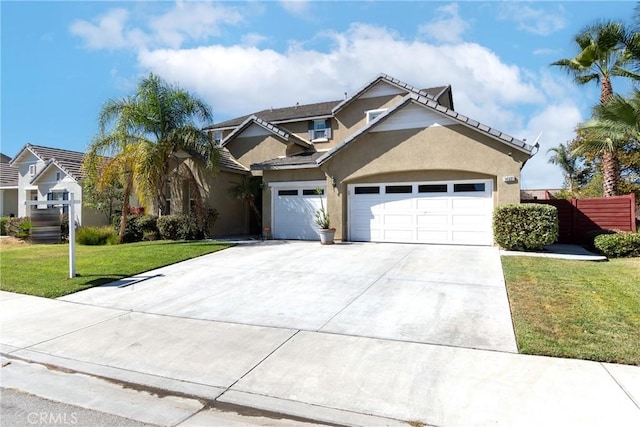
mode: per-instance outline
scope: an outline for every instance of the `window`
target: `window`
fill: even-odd
[[[315,195],[324,195],[324,189],[320,189],[318,194],[318,190],[314,189],[303,189],[303,195],[311,196]]]
[[[331,134],[330,119],[314,120],[309,123],[309,140],[314,141],[326,141],[331,138]]]
[[[447,184],[427,184],[423,185],[419,185],[418,188],[418,192],[421,193],[446,193],[447,191]]]
[[[30,176],[34,176],[36,172],[36,165],[34,164],[30,165],[29,166],[29,174]]]
[[[213,140],[216,145],[220,145],[222,141],[223,137],[222,131],[214,131],[212,136]]]
[[[69,200],[69,193],[66,191],[54,191],[47,194],[47,201],[56,201]],[[68,213],[69,207],[68,205],[55,204],[51,204],[47,206],[48,208],[61,207],[62,214]]]
[[[379,194],[380,192],[380,187],[376,186],[370,186],[366,187],[356,187],[355,190],[355,194]]]
[[[388,194],[395,194],[412,193],[412,186],[410,185],[390,185],[385,187],[385,193]]]
[[[298,190],[296,189],[294,190],[279,190],[278,192],[278,196],[297,196],[298,194]]]
[[[369,123],[388,110],[386,109],[377,109],[375,110],[370,110],[366,111],[366,116],[367,124]]]
[[[59,172],[56,172],[56,181],[60,181],[62,177],[61,174],[62,176],[61,172],[57,171]]]
[[[454,192],[484,192],[485,190],[485,184],[483,183],[465,183],[463,184],[454,184]]]

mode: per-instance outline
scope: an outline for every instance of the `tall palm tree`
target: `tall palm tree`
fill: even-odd
[[[640,90],[635,89],[629,99],[619,95],[615,95],[605,104],[594,106],[593,119],[580,125],[578,129],[586,132],[588,136],[582,144],[578,147],[577,152],[588,150],[602,153],[603,160],[604,196],[616,195],[620,178],[620,169],[615,154],[627,140],[640,140]]]
[[[136,122],[148,146],[148,156],[141,165],[141,174],[147,178],[141,182],[142,197],[147,203],[158,209],[159,214],[163,213],[165,206],[167,184],[173,171],[174,176],[182,176],[191,182],[203,182],[204,175],[216,172],[219,153],[217,147],[202,129],[202,125],[211,121],[212,115],[210,107],[198,97],[176,86],[169,84],[161,78],[151,73],[139,83],[134,97],[136,101]],[[201,206],[203,194],[198,191],[194,195]],[[199,189],[204,189],[200,184]]]
[[[576,155],[572,153],[567,144],[561,144],[557,147],[550,148],[546,153],[554,153],[548,160],[549,163],[559,166],[562,170],[568,190],[573,194],[576,186],[576,177],[578,173],[578,159]]]
[[[604,103],[613,96],[611,78],[615,76],[624,77],[640,80],[640,75],[627,68],[631,60],[629,52],[625,47],[623,42],[629,35],[625,26],[621,22],[605,21],[584,28],[581,32],[574,36],[574,41],[578,48],[578,54],[572,58],[562,59],[552,63],[551,65],[561,67],[572,76],[577,84],[581,85],[593,82],[601,84],[600,102]]]
[[[114,181],[119,181],[123,186],[122,212],[118,237],[121,243],[124,237],[131,195],[134,191],[134,183],[140,181],[139,172],[139,167],[145,155],[143,141],[136,133],[136,127],[132,115],[135,108],[135,101],[131,98],[125,98],[121,100],[110,100],[105,103],[99,114],[99,122],[100,132],[92,141],[85,157],[83,166],[88,178],[98,191],[103,191],[107,187],[113,185]],[[107,127],[113,122],[112,132],[107,132]]]

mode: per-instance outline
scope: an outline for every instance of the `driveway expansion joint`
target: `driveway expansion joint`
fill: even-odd
[[[598,362],[612,379],[620,388],[627,396],[638,409],[640,409],[640,402],[635,400],[634,398],[627,390],[612,373],[603,362]]]

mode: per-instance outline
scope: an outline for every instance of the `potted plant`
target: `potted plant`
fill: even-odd
[[[326,211],[323,202],[322,196],[323,192],[319,187],[316,192],[320,197],[321,208],[316,212],[316,219],[315,221],[319,228],[318,232],[320,236],[321,244],[326,245],[334,244],[334,237],[336,229],[330,226],[330,220],[329,215]]]

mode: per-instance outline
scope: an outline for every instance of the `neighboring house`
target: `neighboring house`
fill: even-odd
[[[0,154],[0,216],[16,216],[18,213],[18,171],[9,165],[11,158],[1,153]]]
[[[561,192],[563,189],[523,189],[520,193],[520,197],[521,201],[532,200],[544,200],[555,199],[555,195]]]
[[[520,171],[531,155],[532,146],[454,111],[451,86],[420,90],[382,73],[352,95],[341,100],[265,110],[207,127],[212,137],[228,154],[230,160],[263,181],[262,208],[263,225],[277,239],[318,239],[314,218],[322,200],[328,212],[338,240],[389,242],[471,244],[492,245],[491,219],[494,206],[520,202]],[[225,203],[214,205],[220,212],[220,221],[228,215]],[[219,178],[217,185],[225,185]],[[319,188],[323,196],[315,194]]]
[[[84,153],[29,144],[26,144],[15,157],[11,160],[10,165],[18,170],[17,195],[17,216],[21,217],[28,216],[31,209],[46,208],[48,204],[33,206],[26,205],[25,201],[45,201],[68,200],[69,193],[74,193],[75,207],[75,220],[78,225],[92,226],[108,224],[108,220],[104,215],[95,210],[82,205],[82,188],[81,184],[83,177],[82,164]],[[61,207],[61,212],[67,212],[69,207]]]

